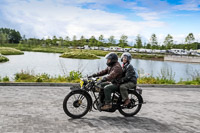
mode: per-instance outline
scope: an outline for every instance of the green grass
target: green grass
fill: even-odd
[[[50,75],[45,73],[41,74],[36,74],[38,75],[31,74],[31,73],[26,71],[22,71],[22,72],[15,74],[15,82],[46,82],[63,83],[67,83],[65,82],[73,83],[77,83],[79,82],[81,77],[82,77],[82,74],[80,72],[76,71],[71,71],[68,76],[60,76],[60,75],[56,77],[57,76],[50,76]]]
[[[87,52],[66,52],[64,53],[59,57],[67,58],[80,59],[98,59],[100,58],[95,55]]]
[[[2,78],[0,76],[0,82],[9,82],[10,81],[8,76],[6,76]]]
[[[6,62],[10,60],[8,58],[1,55],[0,56],[0,62]]]
[[[175,80],[166,79],[158,78],[160,77],[155,77],[149,76],[151,77],[143,77],[138,79],[138,84],[176,84]]]
[[[38,75],[32,74],[29,72],[23,71],[19,73],[16,73],[15,76],[15,82],[43,82],[60,83],[79,83],[80,79],[82,76],[82,74],[78,71],[71,71],[68,75],[62,76],[50,76],[50,75],[45,73],[41,74],[36,74]],[[138,84],[163,84],[170,85],[168,84],[181,85],[200,85],[200,77],[196,77],[195,79],[184,81],[180,80],[179,82],[175,82],[175,80],[173,79],[169,79],[160,77],[146,76],[144,77],[142,77],[138,78]],[[9,78],[7,75],[6,77],[0,78],[0,82],[9,82]]]
[[[4,47],[0,47],[0,53],[3,55],[18,55],[25,54],[23,52],[14,48]]]
[[[71,51],[67,48],[53,47],[46,48],[40,47],[36,48],[34,48],[30,51],[38,52],[42,52],[53,53],[63,53],[67,51]]]
[[[150,54],[132,54],[132,57],[138,59],[144,59],[157,60],[164,60],[164,55]]]
[[[84,50],[82,51],[87,52],[93,54],[97,56],[104,56],[109,53],[109,51],[105,51],[97,50]]]

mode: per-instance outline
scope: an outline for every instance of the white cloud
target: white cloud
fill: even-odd
[[[156,12],[145,12],[141,13],[137,13],[136,15],[140,16],[141,17],[145,20],[152,20],[159,19],[159,14]]]
[[[198,0],[185,0],[183,1],[184,3],[183,4],[174,6],[173,9],[179,10],[194,11],[199,11],[200,10],[199,5],[200,5],[200,1]]]
[[[159,28],[165,26],[165,23],[160,21],[145,21],[137,22],[126,20],[126,17],[122,15],[113,13],[109,13],[104,11],[87,9],[83,9],[79,7],[60,4],[56,4],[50,1],[42,1],[44,2],[31,0],[29,2],[23,1],[17,2],[13,2],[9,3],[3,7],[2,11],[6,17],[5,19],[14,25],[18,25],[20,28],[20,32],[21,32],[29,37],[38,37],[42,38],[43,37],[48,36],[52,37],[53,35],[65,37],[67,35],[71,37],[74,35],[80,36],[83,35],[86,37],[90,37],[94,34],[97,38],[102,33],[106,38],[113,34],[118,40],[122,34],[128,35],[130,39],[138,34],[144,35],[145,36],[148,31],[152,28]]]
[[[200,9],[199,7],[198,9],[198,5],[194,4],[190,3],[192,4],[186,4],[174,6],[173,8],[179,10],[193,11],[199,11]]]

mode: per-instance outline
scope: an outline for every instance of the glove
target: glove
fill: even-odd
[[[107,81],[107,78],[105,77],[104,76],[101,80],[97,81],[97,85],[103,82]]]

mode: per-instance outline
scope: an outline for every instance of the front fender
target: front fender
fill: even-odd
[[[81,89],[80,86],[74,86],[70,87],[71,92],[72,91],[76,90],[80,90]]]

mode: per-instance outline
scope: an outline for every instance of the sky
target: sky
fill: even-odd
[[[71,39],[75,35],[79,38],[83,35],[84,37],[89,38],[94,35],[97,39],[102,34],[106,40],[108,38],[112,35],[115,36],[115,39],[119,39],[123,35],[127,35],[130,46],[135,43],[135,39],[138,34],[142,37],[143,42],[148,42],[152,34],[155,33],[158,39],[160,45],[163,43],[164,39],[168,34],[172,35],[175,43],[183,43],[186,37],[189,33],[193,33],[196,41],[200,42],[200,0],[0,0],[0,28],[9,28],[18,30],[22,35],[26,35],[27,38],[46,38],[55,36],[64,38],[68,35]]]

